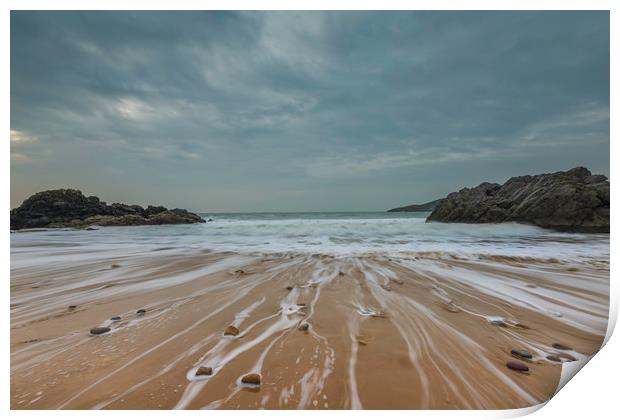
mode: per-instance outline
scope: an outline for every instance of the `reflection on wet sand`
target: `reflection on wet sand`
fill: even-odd
[[[315,254],[246,254],[198,252],[194,253],[91,258],[60,264],[18,265],[11,271],[11,408],[23,408],[117,408],[263,408],[513,408],[529,406],[549,399],[557,387],[562,363],[595,353],[601,344],[608,318],[609,260],[570,262],[548,259],[483,256],[466,257],[440,253],[409,253],[390,258],[371,254],[347,258]],[[528,366],[525,373],[507,367],[511,360]],[[99,335],[88,333],[94,326],[111,329]],[[249,373],[260,384],[241,381]],[[234,327],[238,334],[224,335],[226,327]]]

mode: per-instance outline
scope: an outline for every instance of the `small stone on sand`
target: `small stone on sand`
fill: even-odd
[[[565,359],[571,361],[577,361],[577,358],[569,354],[565,353],[562,353],[558,355],[560,358]]]
[[[526,365],[520,362],[516,361],[508,361],[506,364],[507,367],[513,370],[519,371],[522,372],[528,372],[530,368]]]
[[[260,375],[255,373],[251,373],[242,377],[241,382],[246,384],[259,385],[260,385],[261,381]]]
[[[291,291],[292,291],[294,287],[292,286],[288,286],[287,285],[286,290]]]
[[[197,375],[195,376],[208,376],[212,375],[212,369],[213,368],[209,367],[202,366],[198,368],[195,374]]]
[[[512,355],[515,356],[527,359],[532,359],[532,354],[525,350],[514,349],[510,351]]]
[[[118,264],[113,264],[112,263],[111,268],[118,268],[121,266]]]
[[[113,321],[120,321],[121,319],[121,317],[119,316],[114,316],[110,318]]]
[[[140,316],[144,315],[146,312],[146,310],[144,309],[140,309],[136,311],[136,314]]]
[[[445,309],[449,311],[449,312],[456,313],[460,312],[460,309],[453,304],[451,303],[447,303],[449,304],[445,305]]]
[[[233,272],[238,275],[242,275],[245,274],[245,271],[241,269],[238,269]]]
[[[90,334],[94,335],[98,335],[106,333],[112,330],[108,327],[95,327],[90,330]]]
[[[303,323],[299,325],[298,330],[301,331],[308,331],[309,329],[309,324],[307,323]]]
[[[68,310],[72,311],[76,309],[77,309],[77,305],[70,305],[68,308]]]
[[[554,343],[553,342],[552,347],[559,350],[564,350],[564,351],[568,350],[572,350],[573,349],[569,347],[560,343]]]
[[[225,329],[224,334],[224,335],[233,336],[237,336],[239,333],[239,331],[237,327],[233,326],[229,326]]]
[[[508,326],[504,321],[495,319],[496,320],[493,320],[489,321],[490,324],[496,326],[502,327],[506,327]]]
[[[343,271],[339,271],[339,275],[342,276],[346,275],[345,274]]]

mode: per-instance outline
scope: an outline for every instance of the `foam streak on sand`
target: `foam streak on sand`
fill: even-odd
[[[141,254],[110,259],[110,253],[84,258],[64,258],[62,265],[17,264],[11,272],[11,408],[24,408],[422,408],[518,408],[546,401],[554,392],[560,376],[560,363],[545,358],[556,355],[564,361],[595,353],[603,340],[607,321],[609,264],[604,258],[568,261],[438,253],[401,253],[390,258],[376,254],[340,256],[296,253],[244,254],[186,251],[161,254]],[[505,367],[513,348],[532,352],[529,375],[513,371]],[[248,373],[260,374],[260,386],[248,387],[239,380]],[[90,327],[108,325],[112,332],[103,336],[88,336]],[[240,330],[236,337],[222,334],[229,325]],[[195,375],[200,366],[211,367],[211,375]],[[572,350],[558,350],[554,343],[566,344]],[[35,253],[49,250],[37,245]],[[140,308],[147,309],[144,315],[135,313]]]

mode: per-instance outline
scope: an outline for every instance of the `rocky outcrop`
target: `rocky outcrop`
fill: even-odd
[[[448,195],[428,217],[426,221],[474,223],[486,223],[519,222],[564,231],[609,233],[610,212],[610,186],[607,177],[603,175],[593,175],[586,168],[578,167],[568,171],[530,176],[513,177],[502,185],[493,183],[483,183],[474,188],[466,188]]]
[[[386,210],[389,212],[421,212],[432,211],[438,206],[442,199],[438,199],[433,201],[422,204],[414,204],[402,207]]]
[[[169,210],[161,206],[149,206],[145,209],[138,205],[129,205],[118,203],[108,205],[94,196],[85,197],[79,190],[69,189],[59,189],[40,192],[29,197],[18,208],[11,210],[10,219],[10,226],[12,230],[35,228],[84,228],[92,225],[105,226],[124,226],[174,224],[203,223],[205,222],[200,216],[182,209],[175,209]]]

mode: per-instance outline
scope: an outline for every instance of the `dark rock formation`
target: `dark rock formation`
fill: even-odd
[[[483,183],[474,188],[466,188],[448,195],[428,217],[426,221],[473,223],[490,223],[515,222],[531,224],[542,227],[565,231],[609,233],[610,203],[610,186],[607,177],[600,175],[593,175],[586,168],[578,167],[568,171],[530,176],[513,177],[502,185],[493,183]]]
[[[138,205],[129,205],[118,203],[108,205],[95,196],[85,197],[79,190],[67,189],[59,189],[40,192],[31,196],[23,202],[21,206],[11,211],[11,219],[10,226],[12,230],[32,228],[85,228],[91,225],[110,226],[176,224],[201,223],[206,222],[199,216],[182,209],[175,209],[169,210],[161,206],[149,206],[145,209]]]
[[[419,212],[432,211],[438,206],[442,199],[438,199],[433,201],[422,204],[414,204],[402,207],[391,209],[387,212]]]

